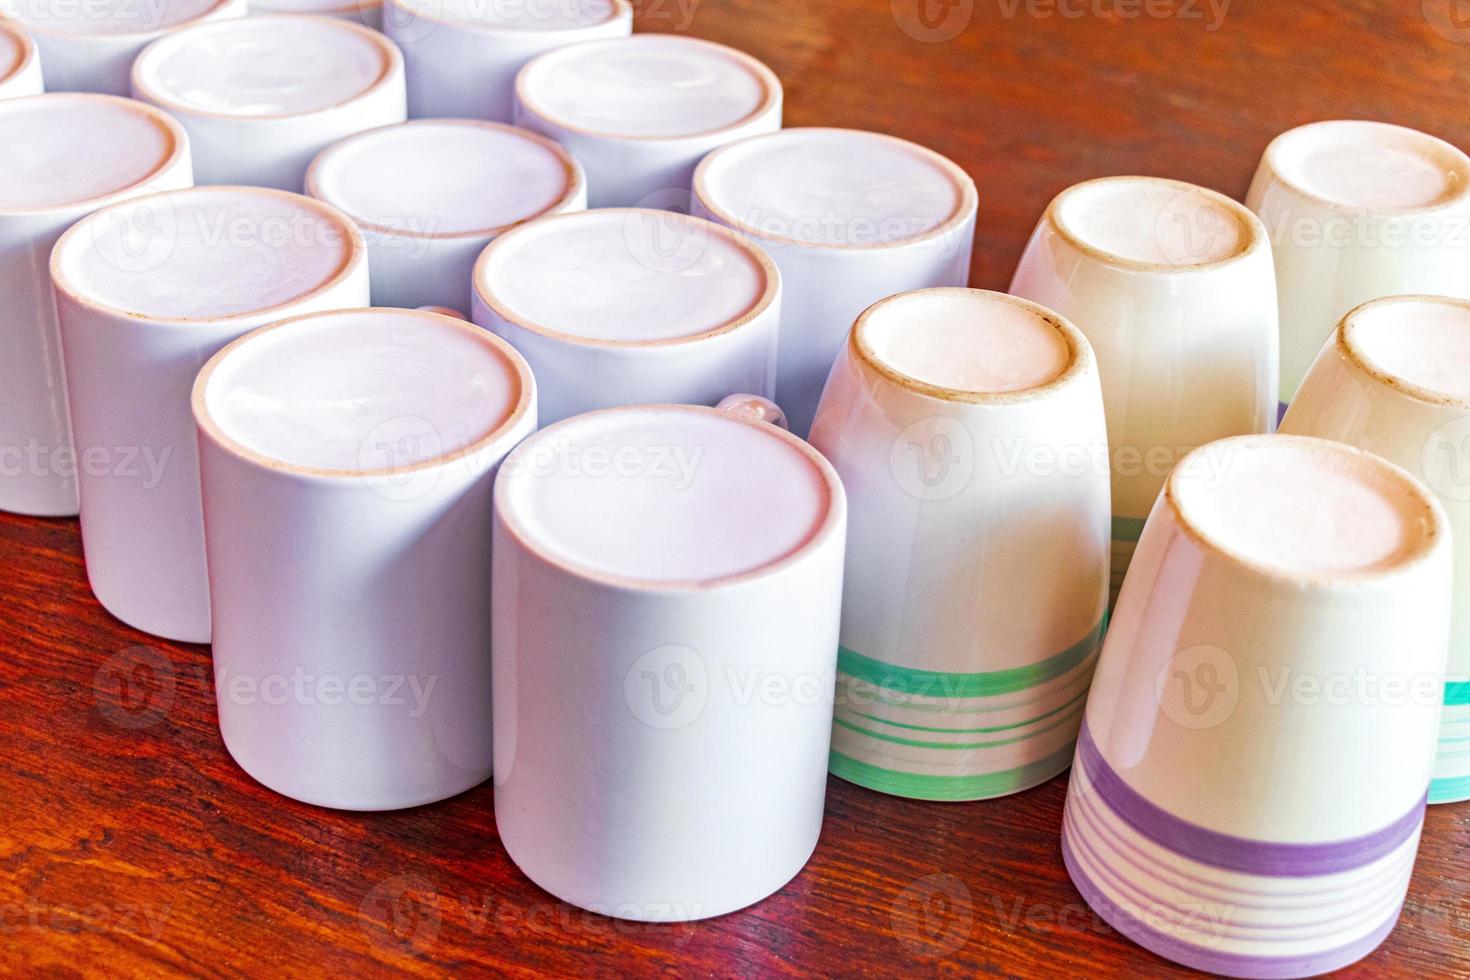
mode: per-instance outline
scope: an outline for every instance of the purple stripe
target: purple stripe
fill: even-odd
[[[1088,905],[1113,928],[1140,946],[1164,958],[1191,968],[1227,976],[1249,978],[1253,980],[1288,980],[1329,972],[1354,963],[1372,953],[1393,930],[1400,916],[1401,901],[1383,923],[1361,938],[1335,949],[1303,955],[1272,957],[1222,952],[1182,940],[1152,927],[1128,909],[1111,901],[1083,871],[1064,835],[1062,842],[1063,861],[1074,884]]]
[[[1248,839],[1208,829],[1170,813],[1139,794],[1103,759],[1084,720],[1078,742],[1078,761],[1101,801],[1139,834],[1158,845],[1194,861],[1241,873],[1286,877],[1307,877],[1356,870],[1391,853],[1416,833],[1422,823],[1428,794],[1389,826],[1362,837],[1316,844],[1283,843]]]

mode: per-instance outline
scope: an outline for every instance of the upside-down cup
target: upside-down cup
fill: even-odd
[[[312,311],[369,305],[365,248],[347,216],[300,195],[264,188],[203,187],[135,198],[97,211],[64,233],[50,257],[78,466],[82,538],[90,586],[102,605],[121,620],[148,633],[199,644],[210,640],[209,603],[198,474],[197,441],[188,398],[199,369],[221,347],[261,325]]]
[[[1270,432],[1276,418],[1278,310],[1270,246],[1261,223],[1242,205],[1212,191],[1182,182],[1150,177],[1116,177],[1083,182],[1064,191],[1048,206],[1016,270],[1009,292],[1040,303],[1074,322],[1093,345],[1101,375],[1112,469],[1112,596],[1115,600],[1146,519],[1174,464],[1192,449],[1224,437]]]
[[[1281,350],[1280,403],[1288,404],[1326,340],[1347,312],[1372,299],[1399,294],[1427,294],[1470,297],[1470,279],[1464,272],[1470,261],[1470,157],[1447,142],[1411,129],[1377,122],[1337,120],[1308,124],[1279,135],[1266,149],[1245,202],[1264,222],[1273,246],[1280,302]]]
[[[42,94],[43,88],[41,64],[36,43],[15,23],[0,19],[0,99],[7,99]]]
[[[463,320],[412,310],[359,309],[311,313],[260,328],[224,348],[202,369],[191,397],[199,438],[219,720],[225,746],[246,773],[274,791],[308,803],[350,810],[382,810],[416,806],[454,795],[487,779],[491,769],[490,674],[491,494],[497,467],[510,448],[535,429],[535,388],[528,366],[505,342]]]
[[[538,378],[542,421],[547,424],[591,410],[657,401],[712,406],[734,393],[772,397],[775,387],[782,281],[774,263],[759,247],[722,226],[675,212],[640,209],[596,209],[539,220],[505,233],[488,246],[475,266],[472,320],[508,341],[527,358]]]
[[[856,130],[797,128],[745,139],[714,151],[698,165],[693,179],[694,213],[731,227],[766,249],[782,272],[784,297],[776,400],[789,417],[792,431],[804,437],[809,431],[827,375],[857,315],[880,298],[911,289],[967,285],[977,209],[975,184],[961,168],[933,151],[890,136]]]
[[[1398,918],[1416,855],[1437,737],[1450,610],[1450,536],[1443,510],[1420,481],[1379,457],[1327,440],[1275,435],[1236,437],[1205,446],[1181,460],[1148,521],[1099,658],[1068,790],[1061,849],[1072,880],[1095,912],[1129,938],[1167,959],[1208,972],[1252,978],[1302,977],[1330,971],[1362,959],[1390,933]]]
[[[135,58],[151,42],[170,33],[203,22],[244,17],[247,0],[159,0],[145,4],[134,0],[91,0],[75,3],[38,2],[34,0],[0,0],[0,20],[11,20],[34,38],[43,62],[46,88],[48,92],[88,92],[125,96],[130,95],[130,74]]]
[[[494,666],[495,814],[501,841],[514,862],[541,888],[574,905],[623,919],[655,921],[704,919],[745,907],[778,890],[800,871],[817,843],[824,808],[846,519],[843,488],[831,466],[810,446],[738,405],[724,410],[689,406],[635,406],[589,413],[543,429],[508,456],[495,492]]]
[[[783,94],[779,79],[767,66],[743,52],[705,40],[673,35],[642,34],[631,37],[576,45],[541,54],[526,65],[517,77],[514,116],[517,124],[544,134],[565,145],[587,170],[591,207],[641,206],[686,208],[695,167],[709,151],[742,138],[780,130]]]
[[[1033,303],[996,293],[965,289],[926,289],[883,299],[861,315],[832,370],[810,438],[842,477],[851,511],[831,762],[832,773],[877,791],[930,800],[972,800],[1015,793],[1049,779],[1070,766],[1107,609],[1110,511],[1106,432],[1097,367],[1087,341],[1073,325]]]
[[[329,144],[352,134],[405,120],[406,110],[402,57],[395,46],[377,31],[340,19],[282,15],[199,25],[156,41],[140,54],[133,68],[133,96],[171,112],[190,134],[197,179],[202,184],[246,184],[301,192],[311,159]]]
[[[470,308],[472,268],[486,245],[500,233],[541,216],[586,208],[586,186],[581,168],[566,150],[545,137],[512,126],[476,120],[419,120],[357,134],[330,146],[313,161],[306,175],[306,193],[346,211],[360,227],[369,248],[374,305],[390,307],[444,306],[464,315]]]
[[[1428,802],[1443,803],[1470,799],[1470,302],[1439,297],[1406,296],[1374,300],[1348,314],[1314,364],[1281,424],[1283,432],[1327,438],[1368,450],[1403,467],[1432,489],[1446,513],[1452,532],[1455,586],[1450,645],[1438,755]]]
[[[250,0],[248,12],[249,16],[282,14],[297,15],[321,16],[352,21],[380,31],[383,25],[383,0]]]
[[[76,459],[70,431],[56,313],[49,273],[52,247],[70,225],[96,209],[135,195],[190,186],[191,176],[187,137],[178,123],[152,107],[116,97],[87,94],[52,94],[0,101],[0,299],[0,510],[39,516],[69,516],[77,514]]]
[[[628,0],[385,0],[383,31],[403,49],[408,82],[409,114],[411,118],[472,118],[512,123],[516,75],[527,62],[546,51],[588,41],[627,37],[632,31],[633,9]]]

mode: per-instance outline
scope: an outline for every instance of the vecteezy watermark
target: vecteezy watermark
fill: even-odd
[[[684,728],[699,720],[713,698],[736,708],[759,707],[769,708],[831,706],[835,703],[836,672],[787,672],[764,665],[727,663],[713,667],[698,650],[683,644],[668,644],[643,653],[624,673],[624,699],[636,718],[651,727],[664,730]]]
[[[359,906],[359,928],[374,946],[395,953],[423,954],[429,950],[439,937],[443,922],[440,899],[431,881],[419,874],[403,874],[390,877],[373,886],[365,895]]]
[[[890,927],[893,936],[909,955],[922,958],[941,958],[957,952],[971,939],[974,923],[974,909],[970,891],[963,881],[951,874],[931,874],[913,882],[901,891],[890,907]]]
[[[417,719],[426,714],[438,680],[438,675],[342,673],[316,672],[297,666],[287,671],[255,675],[231,671],[227,668],[216,673],[216,694],[221,701],[244,707],[259,705],[275,707],[290,705],[305,707],[373,706],[405,709],[407,717]]]
[[[1179,651],[1161,666],[1155,676],[1155,697],[1162,713],[1180,727],[1192,730],[1208,729],[1220,725],[1234,713],[1240,697],[1240,679],[1236,661],[1222,648],[1210,645],[1196,645]]]
[[[134,731],[152,727],[164,719],[175,703],[177,688],[177,680],[172,663],[162,652],[144,645],[133,645],[109,657],[98,667],[93,679],[93,696],[99,711],[108,722],[120,728]]]
[[[169,0],[0,0],[0,15],[43,28],[59,29],[63,24],[73,28],[93,28],[85,33],[139,33],[158,30],[164,26]]]
[[[1435,430],[1426,441],[1421,456],[1421,463],[1426,481],[1435,492],[1449,500],[1462,503],[1470,500],[1470,414],[1454,419]]]
[[[1421,0],[1421,8],[1423,17],[1433,30],[1444,39],[1457,43],[1470,43],[1470,0]]]
[[[512,472],[527,472],[538,477],[560,476],[569,478],[598,480],[611,478],[640,479],[651,483],[662,483],[682,492],[692,486],[703,458],[704,448],[698,446],[633,443],[578,445],[565,438],[546,438],[529,446],[506,464]]]
[[[1221,29],[1228,15],[1234,0],[996,0],[1003,18],[1012,20],[1022,16],[1042,20],[1057,18],[1068,20],[1096,19],[1101,20],[1136,21],[1143,20],[1197,22],[1205,31],[1213,33]]]
[[[975,7],[975,0],[890,0],[890,9],[894,21],[904,33],[915,40],[926,43],[944,43],[957,37],[972,23]]]
[[[956,497],[968,487],[976,469],[976,450],[969,429],[957,419],[945,416],[932,416],[915,421],[904,428],[890,446],[889,470],[895,481],[905,492],[922,501],[940,501]]]
[[[138,481],[143,489],[153,490],[162,482],[173,454],[173,446],[92,446],[79,449],[69,446],[44,445],[35,438],[20,446],[0,446],[0,477],[88,477]]]
[[[632,0],[636,21],[644,28],[657,24],[662,26],[666,25],[679,32],[685,31],[692,25],[700,0]]]
[[[0,902],[0,935],[14,935],[33,930],[40,930],[70,934],[123,934],[147,937],[155,941],[161,940],[171,912],[171,905],[158,906],[132,903],[112,905],[97,901],[84,905],[61,905],[30,902]]]
[[[1408,249],[1427,251],[1445,249],[1470,250],[1470,216],[1441,211],[1405,214],[1385,214],[1362,210],[1325,215],[1320,213],[1295,211],[1288,206],[1278,211],[1269,211],[1262,217],[1273,248],[1322,249],[1369,249],[1394,251]]]

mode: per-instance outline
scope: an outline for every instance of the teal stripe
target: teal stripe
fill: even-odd
[[[1433,780],[1430,785],[1428,799],[1429,804],[1453,803],[1470,799],[1470,775],[1458,777],[1450,777]]]
[[[1044,759],[1005,772],[960,776],[941,776],[900,772],[875,766],[834,751],[830,753],[829,768],[831,773],[847,781],[876,791],[914,799],[937,801],[966,801],[997,797],[1025,790],[1044,782],[1066,769],[1071,763],[1075,746],[1070,744]]]
[[[1470,705],[1470,682],[1459,681],[1461,682],[1447,682],[1445,686],[1445,696],[1444,703],[1448,706],[1461,706]]]
[[[867,721],[907,730],[935,733],[960,734],[989,734],[1013,730],[1031,725],[1064,711],[1086,697],[1088,692],[1086,688],[1062,705],[1032,718],[1008,725],[973,728],[948,728],[907,724],[855,711],[857,716]]]
[[[1009,745],[1026,741],[1061,727],[1069,725],[1076,726],[1079,720],[1069,715],[1033,732],[1015,737],[982,742],[952,743],[912,739],[874,731],[860,726],[840,717],[834,717],[834,724],[855,732],[881,741],[910,747],[940,750],[967,750],[984,749]]]
[[[1146,521],[1141,519],[1113,516],[1111,536],[1114,541],[1137,542],[1140,540]]]
[[[1082,640],[1060,653],[1036,664],[999,671],[978,673],[953,673],[902,668],[863,656],[845,647],[839,647],[838,670],[852,678],[868,682],[879,688],[911,696],[930,697],[986,697],[1022,691],[1061,676],[1084,662],[1096,651],[1106,626],[1106,616]]]

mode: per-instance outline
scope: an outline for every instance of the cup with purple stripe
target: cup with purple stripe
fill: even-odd
[[[1348,965],[1370,954],[1397,923],[1418,846],[1437,739],[1450,616],[1450,529],[1443,509],[1423,483],[1386,460],[1341,444],[1299,436],[1243,436],[1208,444],[1180,461],[1147,521],[1099,660],[1069,785],[1062,844],[1067,869],[1082,896],[1103,919],[1144,948],[1186,966],[1231,976],[1264,978],[1305,977]]]

